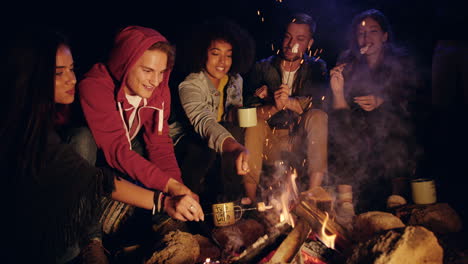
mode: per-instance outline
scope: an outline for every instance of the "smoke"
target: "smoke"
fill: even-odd
[[[423,150],[416,140],[415,133],[415,127],[409,106],[414,92],[420,83],[413,61],[403,51],[388,46],[385,59],[376,69],[370,69],[362,56],[356,58],[352,61],[346,61],[349,65],[344,73],[345,83],[345,96],[351,109],[338,110],[329,112],[329,150],[330,154],[329,167],[331,184],[349,184],[353,186],[355,201],[358,210],[385,210],[385,200],[392,193],[391,180],[398,177],[413,178],[419,160]],[[373,95],[383,99],[383,104],[373,111],[365,111],[354,101],[354,97]]]

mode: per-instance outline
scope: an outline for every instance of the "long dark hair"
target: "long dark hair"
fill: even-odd
[[[387,33],[388,37],[382,48],[383,56],[382,62],[387,63],[385,58],[389,56],[399,56],[399,57],[407,55],[407,50],[401,46],[396,43],[392,29],[389,21],[385,15],[380,11],[376,9],[370,9],[362,12],[356,15],[352,20],[352,22],[348,31],[348,49],[341,54],[338,59],[337,63],[347,63],[349,67],[344,71],[347,72],[352,69],[354,64],[361,63],[365,63],[365,59],[360,53],[360,48],[358,44],[357,35],[358,26],[363,20],[367,18],[371,18],[375,20],[379,25],[384,33]]]
[[[388,37],[385,45],[391,45],[394,41],[393,30],[392,32],[391,26],[386,16],[380,11],[376,9],[369,9],[358,14],[353,18],[348,34],[349,47],[353,52],[358,55],[360,47],[358,45],[357,36],[358,26],[361,22],[367,18],[371,18],[377,22],[381,28],[384,33],[387,33]]]
[[[44,165],[42,158],[49,132],[53,125],[55,114],[54,91],[54,79],[57,49],[61,45],[68,45],[63,36],[53,31],[41,30],[37,28],[21,28],[13,32],[2,50],[2,65],[1,70],[3,104],[1,104],[2,126],[0,130],[0,137],[3,141],[0,156],[11,176],[21,180],[32,179],[37,180],[37,176]]]

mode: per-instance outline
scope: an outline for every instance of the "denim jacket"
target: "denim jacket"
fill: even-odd
[[[229,137],[233,137],[221,124],[217,122],[218,108],[220,104],[220,94],[216,87],[211,82],[205,72],[203,71],[196,73],[192,73],[186,77],[184,81],[179,86],[179,92],[180,102],[191,125],[197,134],[203,138],[207,139],[209,147],[220,153],[222,152],[222,145],[225,139]],[[239,74],[230,77],[225,89],[225,107],[222,121],[226,121],[227,114],[232,107],[241,107],[243,103],[242,93],[243,79]],[[170,125],[172,131],[171,136],[176,144],[186,131],[180,120]]]

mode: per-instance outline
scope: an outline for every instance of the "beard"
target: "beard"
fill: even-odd
[[[281,56],[284,61],[293,62],[297,61],[301,59],[302,59],[300,55],[302,54],[300,53],[298,53],[293,56],[289,58],[286,57],[283,51],[281,54]]]

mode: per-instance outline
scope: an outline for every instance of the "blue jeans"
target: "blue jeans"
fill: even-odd
[[[61,134],[63,142],[72,146],[77,153],[84,159],[88,161],[90,164],[95,165],[96,161],[97,151],[97,146],[90,130],[88,127],[70,127],[62,130]],[[63,255],[57,261],[61,263],[65,263],[76,257],[78,253],[79,255],[80,249],[83,245],[88,243],[90,239],[95,238],[102,239],[102,230],[101,225],[99,222],[99,215],[97,215],[94,220],[92,225],[88,226],[87,230],[85,230],[86,234],[84,237],[84,241],[77,241],[74,245],[69,247]]]

